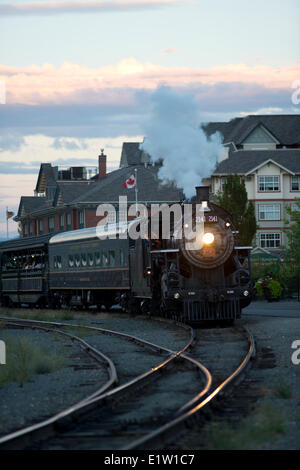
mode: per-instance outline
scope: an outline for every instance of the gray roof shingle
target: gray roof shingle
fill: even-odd
[[[150,157],[142,150],[140,148],[140,142],[124,142],[122,148],[122,150],[120,162],[120,167],[138,165],[142,163],[147,163],[150,161]]]
[[[133,167],[124,167],[107,174],[103,179],[92,184],[90,188],[78,198],[73,201],[73,203],[82,203],[119,202],[119,196],[126,196],[129,203],[135,202],[135,189],[125,189],[122,184],[134,173]],[[137,165],[137,176],[138,202],[177,202],[183,199],[183,191],[172,184],[163,184],[158,178],[157,174],[158,170],[158,166],[151,166]]]
[[[277,163],[283,167],[294,173],[300,174],[300,150],[294,149],[281,149],[277,150],[260,150],[250,151],[242,150],[231,153],[229,157],[218,164],[213,174],[215,175],[236,173],[239,174],[245,174],[262,164],[270,159]]]
[[[235,118],[228,122],[210,123],[202,127],[209,136],[218,131],[224,136],[224,143],[233,141],[236,145],[240,145],[245,139],[257,126],[261,124],[283,145],[296,145],[300,144],[300,114],[295,114],[289,115],[249,115],[243,118]]]
[[[20,201],[18,213],[17,217],[20,217],[23,212],[27,214],[29,214],[36,211],[41,210],[47,207],[48,207],[47,201],[46,198],[42,197],[32,196],[22,196]]]

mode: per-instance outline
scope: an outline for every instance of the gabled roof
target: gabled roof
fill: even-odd
[[[123,144],[120,162],[120,167],[131,166],[138,165],[142,163],[148,163],[150,160],[149,156],[142,150],[139,147],[141,143],[139,142],[125,142]]]
[[[55,171],[55,167],[54,167],[49,163],[42,163],[40,167],[38,178],[35,190],[38,194],[44,192],[47,186],[55,186],[56,184]]]
[[[300,150],[294,149],[280,149],[278,150],[252,150],[247,151],[243,150],[232,152],[229,157],[218,164],[213,174],[214,175],[229,174],[233,173],[242,174],[249,174],[256,169],[269,161],[272,161],[279,166],[294,174],[300,174]]]
[[[268,160],[264,161],[257,166],[258,167],[253,168],[248,172],[245,174],[246,176],[256,171],[261,168],[267,164],[271,163],[278,166],[279,167],[286,172],[291,174],[295,176],[295,172],[292,171],[285,167],[277,161],[277,162],[269,158]]]
[[[70,204],[74,199],[78,199],[79,196],[84,193],[88,191],[90,186],[85,184],[79,185],[81,184],[59,184],[57,187],[53,203],[53,206],[58,206],[66,204]],[[96,183],[91,183],[91,185],[95,184]]]
[[[108,174],[103,178],[92,184],[89,190],[86,186],[86,191],[76,199],[71,202],[75,203],[86,203],[119,202],[119,196],[126,196],[129,203],[135,203],[135,189],[126,189],[122,185],[135,170],[131,167],[123,167]],[[152,166],[137,165],[137,176],[138,202],[178,202],[183,199],[183,194],[182,190],[177,188],[174,184],[163,184],[158,178],[157,174],[158,170],[157,166]]]
[[[224,143],[233,142],[237,145],[241,145],[244,140],[258,125],[262,125],[272,135],[279,141],[281,145],[296,145],[300,144],[300,114],[295,114],[289,115],[286,114],[282,115],[249,115],[243,118],[235,118],[228,122],[210,123],[203,126],[204,131],[209,136],[218,131],[224,136]]]
[[[22,196],[20,200],[19,209],[18,208],[18,213],[15,219],[26,216],[33,212],[47,208],[49,205],[45,197],[29,196]]]

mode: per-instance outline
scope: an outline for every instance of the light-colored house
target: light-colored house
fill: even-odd
[[[211,189],[214,194],[223,190],[225,181],[228,174],[237,174],[244,179],[248,195],[248,199],[254,202],[257,221],[259,227],[254,244],[262,249],[266,249],[271,252],[278,252],[281,246],[286,246],[287,240],[285,230],[289,228],[289,217],[286,210],[288,205],[294,210],[299,210],[294,200],[300,197],[300,115],[274,115],[270,116],[250,116],[233,120],[228,123],[211,123],[206,128],[209,135],[218,130],[224,135],[224,155],[210,179]]]

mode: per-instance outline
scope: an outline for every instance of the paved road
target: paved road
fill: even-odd
[[[243,309],[242,315],[256,315],[279,316],[291,316],[300,317],[300,303],[295,300],[290,301],[286,300],[286,301],[273,302],[261,301],[255,301],[250,304],[247,308]]]

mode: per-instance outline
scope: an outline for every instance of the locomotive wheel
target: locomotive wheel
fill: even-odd
[[[148,299],[144,300],[141,303],[140,309],[142,314],[145,315],[151,315],[152,307],[152,301]]]

